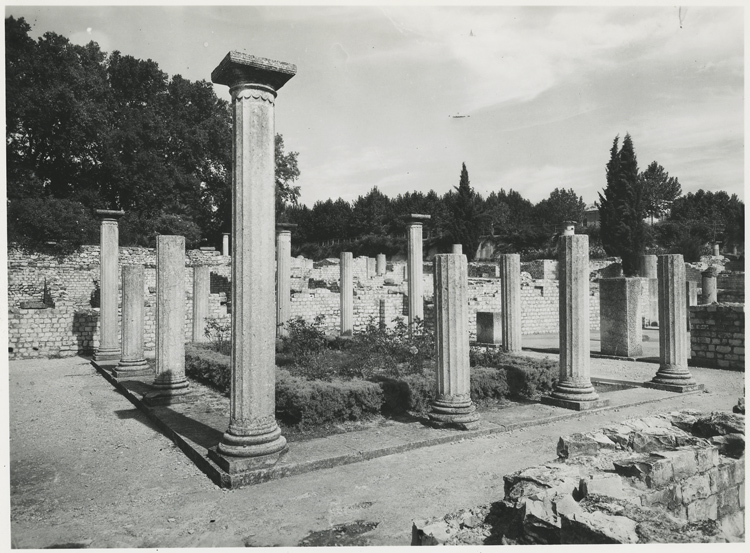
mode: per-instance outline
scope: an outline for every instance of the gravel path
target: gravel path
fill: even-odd
[[[503,475],[554,458],[558,436],[593,429],[614,421],[689,407],[704,410],[729,410],[743,393],[744,373],[692,368],[696,380],[707,385],[709,393],[670,398],[661,402],[586,415],[547,425],[418,450],[296,476],[228,492],[215,486],[82,358],[11,362],[10,370],[11,545],[22,548],[71,547],[145,547],[294,546],[317,532],[316,539],[325,541],[338,525],[362,521],[378,525],[349,542],[353,545],[409,545],[412,519],[427,518],[497,500],[503,497]],[[592,374],[602,377],[647,380],[654,375],[658,365],[592,359]]]

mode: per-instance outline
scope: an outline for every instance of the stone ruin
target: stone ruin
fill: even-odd
[[[561,437],[557,446],[558,460],[504,475],[505,495],[499,502],[451,513],[442,518],[413,522],[412,545],[486,545],[617,544],[735,542],[744,540],[745,482],[744,469],[744,415],[720,412],[707,414],[685,410],[609,425],[596,432]]]

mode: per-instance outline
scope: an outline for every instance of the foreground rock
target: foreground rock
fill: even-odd
[[[684,543],[735,542],[744,540],[744,433],[744,415],[721,413],[704,414],[693,411],[678,411],[654,417],[627,420],[594,432],[561,437],[558,444],[558,460],[505,475],[505,498],[493,504],[462,510],[439,519],[413,522],[412,545],[480,545]]]

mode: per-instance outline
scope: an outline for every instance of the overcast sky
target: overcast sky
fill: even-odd
[[[35,37],[52,30],[81,45],[94,39],[105,52],[116,51],[157,62],[163,71],[195,80],[210,80],[210,74],[230,49],[297,64],[297,75],[280,90],[276,106],[276,131],[284,135],[287,149],[299,152],[301,200],[308,205],[331,197],[352,200],[376,186],[389,196],[413,190],[445,192],[458,184],[462,161],[466,162],[472,186],[482,194],[509,187],[536,203],[557,187],[572,188],[590,204],[605,184],[605,168],[614,136],[631,133],[641,170],[655,160],[680,181],[684,192],[721,189],[744,198],[744,107],[743,8],[667,7],[406,7],[385,5],[378,7],[91,7],[6,7],[6,16],[25,17]],[[229,100],[228,88],[215,86],[218,95]]]

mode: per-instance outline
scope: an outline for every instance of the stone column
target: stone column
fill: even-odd
[[[222,233],[223,242],[222,243],[222,255],[225,256],[229,256],[229,240],[230,234],[228,233]]]
[[[647,288],[648,300],[647,302],[648,306],[647,310],[643,315],[646,325],[651,327],[654,322],[658,325],[658,294],[657,271],[657,255],[642,255],[640,261],[639,273],[641,277],[647,279],[645,288]]]
[[[379,328],[384,330],[387,326],[386,311],[386,300],[382,298],[378,300],[379,314]]]
[[[429,416],[431,423],[436,427],[449,426],[469,431],[478,427],[479,416],[470,397],[469,335],[468,326],[468,282],[466,256],[457,254],[439,254],[434,259],[435,334],[437,353],[437,397],[432,401]]]
[[[369,279],[376,275],[376,258],[366,257],[366,273],[367,279]]]
[[[291,317],[291,301],[290,297],[291,291],[291,230],[297,226],[296,224],[282,223],[276,223],[276,294],[277,316],[276,321],[277,337],[283,337],[288,336],[288,330],[285,325]]]
[[[687,334],[686,330],[685,267],[682,254],[668,254],[658,256],[659,308],[659,322],[660,367],[652,381],[645,383],[645,386],[677,392],[692,391],[702,387],[696,383],[687,367]]]
[[[351,336],[353,332],[353,271],[352,266],[353,258],[351,252],[341,252],[340,257],[340,334],[343,336]]]
[[[294,65],[261,58],[235,51],[229,53],[212,73],[212,82],[230,87],[233,116],[232,211],[232,341],[230,415],[229,425],[216,449],[209,450],[211,458],[230,475],[275,464],[288,447],[275,419],[275,326],[276,322],[274,286],[275,184],[275,145],[274,108],[277,91],[297,72]]]
[[[149,405],[169,404],[184,401],[189,390],[189,384],[185,375],[185,266],[185,238],[181,236],[157,235],[156,241],[156,376],[151,386],[155,389],[144,397]]]
[[[686,328],[688,333],[686,338],[687,346],[687,357],[688,359],[692,357],[691,350],[691,337],[690,332],[691,328],[690,321],[690,306],[698,305],[697,284],[695,281],[690,281],[686,280],[686,317],[687,323]]]
[[[601,400],[592,385],[590,378],[590,332],[589,309],[589,244],[587,235],[561,235],[558,243],[559,307],[560,379],[551,395],[542,397],[543,403],[576,410],[583,410],[606,405],[609,400]]]
[[[455,254],[462,254],[462,244],[453,244],[452,247],[452,253]]]
[[[114,376],[121,379],[133,376],[141,376],[154,374],[144,356],[144,267],[140,265],[124,265],[122,269],[122,355],[119,363],[113,371]]]
[[[502,335],[503,351],[511,353],[520,352],[522,348],[521,319],[521,305],[520,254],[504,254],[500,256],[502,316]]]
[[[701,295],[702,304],[708,304],[717,302],[717,278],[718,272],[715,267],[712,266],[701,273],[702,279],[702,297]]]
[[[600,301],[600,341],[602,354],[625,357],[639,357],[643,355],[641,306],[640,299],[642,288],[642,278],[617,277],[599,279]]]
[[[718,242],[713,244],[713,256],[715,257],[719,257],[721,256],[720,251],[720,245]]]
[[[118,294],[119,276],[118,272],[119,242],[118,219],[124,215],[124,211],[102,210],[97,210],[96,213],[101,219],[100,246],[100,333],[99,346],[94,356],[94,361],[106,361],[119,360],[121,353],[118,332]]]
[[[379,276],[384,275],[386,271],[386,258],[385,254],[378,254],[376,260],[376,274]]]
[[[205,342],[208,340],[205,334],[206,320],[209,316],[210,276],[210,266],[195,266],[193,269],[193,308],[192,331],[192,338],[193,342]]]
[[[414,324],[417,319],[424,320],[423,301],[423,270],[422,223],[430,219],[430,215],[416,214],[412,214],[407,218],[408,232],[408,257],[407,261],[408,283],[408,300],[409,304],[408,317],[408,322],[410,330],[412,329]]]

